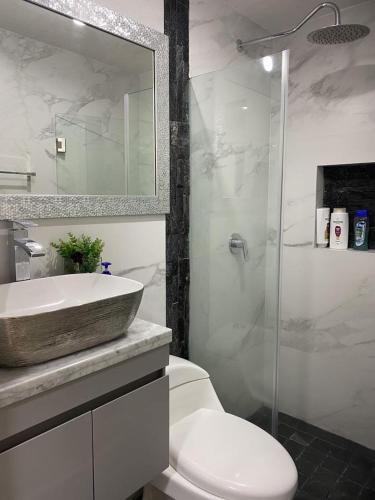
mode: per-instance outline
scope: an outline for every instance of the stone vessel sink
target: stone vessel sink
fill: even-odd
[[[0,365],[7,367],[25,366],[39,363],[70,354],[114,339],[124,334],[134,319],[142,299],[143,287],[141,283],[126,278],[97,274],[74,274],[0,285]]]

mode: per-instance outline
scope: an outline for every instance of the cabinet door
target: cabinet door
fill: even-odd
[[[92,417],[89,413],[81,416],[0,454],[0,500],[93,500],[92,449]]]
[[[169,460],[169,390],[168,377],[163,377],[95,410],[93,414],[94,483],[95,500],[123,500],[157,476],[163,470],[168,466]]]

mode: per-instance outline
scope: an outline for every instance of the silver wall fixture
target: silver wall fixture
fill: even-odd
[[[312,43],[326,45],[340,44],[354,41],[364,37],[370,33],[370,29],[366,26],[358,24],[342,24],[341,19],[341,13],[338,5],[332,2],[323,2],[316,7],[301,20],[299,24],[289,30],[263,37],[254,39],[247,41],[237,40],[237,48],[241,53],[246,46],[269,41],[285,37],[294,34],[301,28],[316,14],[323,8],[328,8],[333,11],[335,18],[334,24],[316,30],[308,34],[307,39]]]
[[[16,281],[22,281],[29,280],[31,276],[31,259],[45,256],[45,250],[41,244],[29,238],[28,233],[29,228],[35,227],[38,225],[32,221],[16,220],[6,220],[8,231],[8,244],[11,278],[11,282]]]
[[[56,150],[57,154],[65,154],[66,152],[66,138],[62,137],[58,137],[57,139],[56,137]]]
[[[230,236],[229,241],[229,248],[231,253],[236,255],[240,253],[242,253],[245,261],[248,261],[249,255],[248,250],[248,246],[246,240],[241,237],[239,233],[234,233]]]
[[[32,171],[28,171],[22,172],[24,171],[6,170],[0,170],[0,174],[25,176],[27,181],[27,191],[31,193],[31,179],[32,177],[36,177],[36,172]]]

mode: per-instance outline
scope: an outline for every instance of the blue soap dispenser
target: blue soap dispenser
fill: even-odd
[[[101,265],[104,267],[102,274],[106,275],[110,275],[112,274],[109,269],[109,265],[110,266],[113,264],[110,262],[106,261],[102,261]]]

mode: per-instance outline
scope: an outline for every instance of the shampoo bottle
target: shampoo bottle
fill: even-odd
[[[355,214],[354,221],[354,237],[353,248],[356,250],[368,250],[368,241],[369,227],[368,210],[357,210]]]
[[[331,215],[330,232],[330,249],[344,250],[348,248],[349,226],[349,218],[345,208],[335,208]]]
[[[318,247],[323,248],[327,247],[329,242],[329,236],[330,214],[330,208],[323,208],[317,208],[316,221],[316,243]]]

